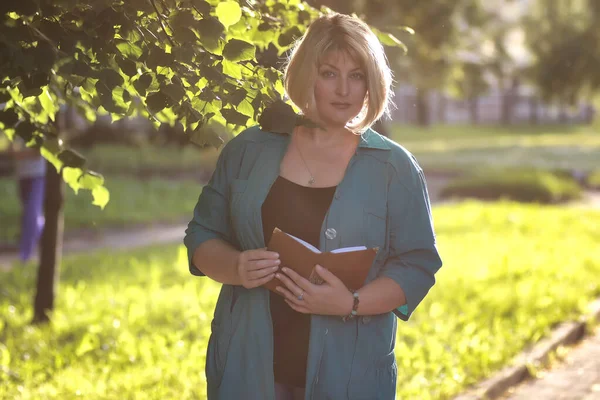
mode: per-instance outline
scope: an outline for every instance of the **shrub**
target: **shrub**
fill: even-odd
[[[443,198],[461,198],[472,197],[487,200],[508,199],[521,202],[556,203],[582,198],[582,188],[573,178],[561,173],[555,173],[547,171],[524,169],[507,169],[505,170],[484,170],[472,175],[458,178],[444,187],[439,195]]]
[[[593,189],[600,190],[600,170],[595,170],[597,171],[593,171],[587,176],[586,181],[586,186]]]

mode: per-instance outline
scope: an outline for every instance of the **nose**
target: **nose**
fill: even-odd
[[[336,90],[336,94],[343,96],[347,95],[349,91],[349,84],[347,78],[340,76],[337,81]]]

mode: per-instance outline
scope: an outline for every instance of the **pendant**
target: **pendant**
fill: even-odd
[[[314,177],[311,176],[310,180],[308,182],[309,185],[313,185],[315,182],[315,181]]]

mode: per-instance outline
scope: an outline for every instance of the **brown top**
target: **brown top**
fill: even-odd
[[[276,180],[272,186],[262,206],[262,220],[265,243],[269,242],[272,232],[276,227],[319,248],[321,226],[331,203],[336,187],[316,188],[301,186],[280,176]],[[270,292],[270,308],[273,325],[274,341],[274,374],[276,382],[297,387],[305,387],[310,325],[310,315],[296,312],[286,304],[282,296]]]

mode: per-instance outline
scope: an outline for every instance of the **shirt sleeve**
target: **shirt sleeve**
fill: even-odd
[[[391,278],[404,290],[407,303],[393,311],[400,319],[407,321],[416,308],[426,295],[435,282],[435,273],[442,267],[442,261],[437,250],[429,199],[424,174],[418,165],[412,165],[411,177],[401,181],[397,174],[391,183],[388,203],[390,228],[389,233],[390,253],[379,275]]]
[[[190,274],[197,276],[206,276],[193,264],[193,256],[195,251],[203,242],[213,239],[221,239],[230,243],[234,243],[232,228],[230,223],[228,202],[230,174],[235,173],[230,169],[234,164],[233,160],[236,156],[237,142],[235,138],[226,144],[218,158],[215,170],[210,180],[203,188],[194,209],[193,216],[185,232],[184,243],[187,249]]]

